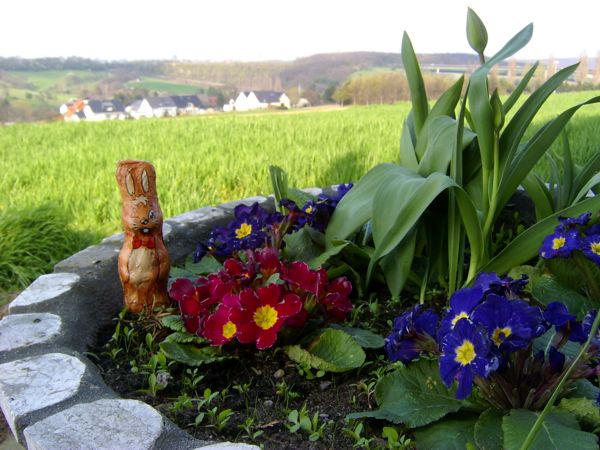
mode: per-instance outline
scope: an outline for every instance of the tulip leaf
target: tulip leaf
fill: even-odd
[[[416,55],[410,39],[407,33],[405,32],[402,39],[401,54],[403,63],[411,94],[412,107],[415,132],[418,136],[422,128],[429,112],[429,107],[424,83]]]
[[[534,225],[521,233],[490,261],[478,270],[481,272],[490,272],[505,273],[509,271],[512,267],[520,265],[533,258],[537,255],[540,246],[545,236],[552,234],[558,222],[558,216],[569,217],[574,217],[589,211],[596,211],[600,209],[600,196],[596,196],[584,200],[574,205],[557,212]]]
[[[331,219],[326,231],[326,244],[328,249],[333,246],[333,241],[346,239],[372,217],[372,211],[373,199],[377,190],[381,185],[385,185],[390,179],[395,178],[398,174],[399,167],[393,164],[379,164],[362,177],[342,199],[338,204]]]

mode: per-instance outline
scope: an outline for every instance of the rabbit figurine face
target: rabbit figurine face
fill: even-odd
[[[163,217],[156,192],[156,177],[154,168],[150,163],[143,161],[122,161],[118,164],[116,176],[122,198],[122,219],[125,237],[123,246],[119,255],[119,274],[124,289],[125,303],[129,310],[138,313],[144,311],[150,312],[153,306],[168,304],[167,284],[170,265],[169,256],[163,241],[162,232]]]

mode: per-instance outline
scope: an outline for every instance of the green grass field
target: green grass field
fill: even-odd
[[[356,180],[377,163],[397,160],[402,123],[410,108],[408,103],[391,106],[355,107],[327,112],[239,114],[220,114],[198,117],[121,122],[22,124],[0,128],[0,219],[12,212],[34,216],[42,205],[64,212],[61,218],[67,218],[70,231],[84,237],[78,241],[87,246],[102,237],[120,231],[120,204],[114,173],[117,161],[124,159],[143,159],[151,161],[157,169],[157,186],[165,218],[189,210],[258,194],[271,194],[267,167],[271,164],[279,165],[289,173],[291,185],[300,187],[321,186]],[[569,126],[571,146],[581,162],[594,152],[600,151],[600,105],[591,105],[577,113]],[[557,94],[545,107],[539,118],[547,120],[566,108],[600,93]],[[540,119],[532,128],[542,125]]]
[[[68,78],[76,77],[83,83],[97,81],[108,74],[105,72],[96,72],[77,70],[44,70],[40,71],[6,71],[10,74],[16,77],[23,78],[35,86],[37,91],[42,91],[47,89],[56,87],[58,85],[66,82]]]
[[[175,83],[155,78],[144,77],[138,82],[131,82],[127,83],[127,86],[133,88],[142,88],[151,91],[155,91],[168,94],[177,95],[185,95],[194,94],[198,92],[199,87],[191,85]]]

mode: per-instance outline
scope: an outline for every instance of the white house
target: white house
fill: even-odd
[[[245,111],[257,109],[266,109],[270,108],[277,109],[283,108],[288,109],[290,108],[290,100],[285,93],[273,91],[250,91],[246,92],[240,92],[235,101],[235,110],[240,111]]]
[[[135,119],[157,117],[173,117],[179,114],[198,114],[206,112],[206,107],[196,95],[185,95],[183,96],[155,97],[150,97],[134,101],[133,103],[126,108],[129,115]]]
[[[83,120],[92,121],[115,120],[121,120],[127,118],[121,101],[117,100],[90,100],[74,99],[60,106],[59,110],[65,121],[79,121]]]
[[[178,95],[176,96],[171,96],[177,108],[177,114],[189,115],[200,114],[207,112],[207,108],[206,106],[197,95]]]
[[[120,120],[127,118],[121,101],[114,99],[116,100],[87,100],[83,109],[83,113],[86,121]]]

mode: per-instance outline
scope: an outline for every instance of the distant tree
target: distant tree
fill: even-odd
[[[593,82],[596,84],[600,84],[600,51],[599,51],[596,57],[595,62],[595,67],[594,71]]]
[[[552,54],[551,54],[548,60],[546,75],[546,79],[550,78],[551,77],[556,73],[557,69],[557,64],[556,60]]]
[[[322,98],[325,103],[334,103],[335,101],[333,97],[334,94],[339,84],[337,83],[330,83],[325,89],[323,93]]]

